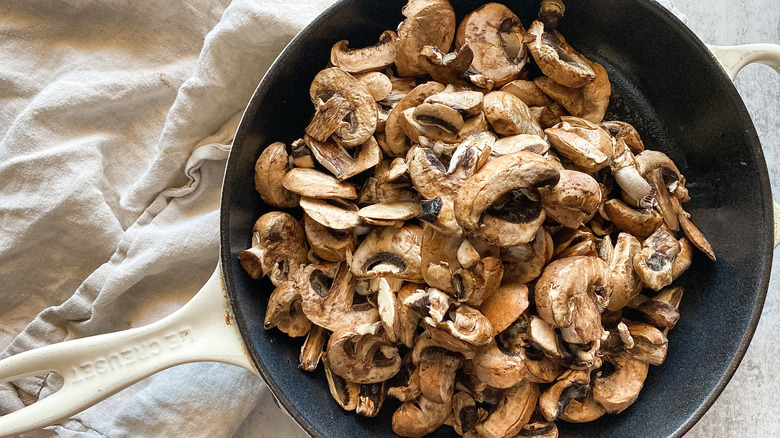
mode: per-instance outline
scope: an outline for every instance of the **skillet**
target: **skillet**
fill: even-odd
[[[605,65],[614,89],[606,119],[621,119],[636,126],[649,148],[663,151],[675,161],[687,179],[692,201],[685,205],[720,257],[714,264],[697,252],[690,270],[679,281],[687,289],[679,309],[683,317],[669,337],[670,355],[662,366],[652,367],[639,400],[624,412],[581,425],[558,424],[562,437],[621,436],[681,436],[704,414],[724,388],[743,357],[758,322],[767,289],[772,257],[774,219],[767,169],[753,123],[730,79],[744,63],[759,60],[773,62],[780,69],[780,49],[767,46],[743,48],[708,48],[672,14],[651,0],[580,0],[567,2],[567,12],[559,27],[569,42],[586,56]],[[211,279],[190,303],[174,314],[149,326],[44,347],[0,361],[0,382],[51,371],[62,373],[65,383],[60,391],[20,411],[0,417],[0,435],[18,433],[56,422],[159,370],[182,363],[201,360],[219,361],[247,367],[264,377],[280,403],[307,432],[316,437],[391,437],[390,417],[398,404],[389,399],[378,418],[367,419],[342,411],[331,399],[322,370],[306,374],[296,367],[301,342],[276,331],[264,331],[263,322],[270,282],[251,280],[238,263],[238,252],[249,247],[253,222],[270,208],[262,203],[253,186],[253,166],[263,147],[275,141],[291,142],[303,131],[313,111],[307,89],[314,75],[326,65],[330,48],[336,40],[348,39],[352,47],[371,45],[382,31],[397,27],[405,0],[371,1],[343,0],[327,10],[291,42],[264,77],[247,108],[237,132],[225,173],[220,220],[220,263]],[[528,25],[538,9],[539,1],[504,1]],[[472,0],[451,0],[459,19],[483,2]],[[450,429],[442,428],[431,436],[452,436]]]

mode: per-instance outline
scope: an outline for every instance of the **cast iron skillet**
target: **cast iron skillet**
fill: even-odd
[[[575,48],[606,67],[614,88],[606,119],[620,119],[637,127],[649,149],[659,149],[670,156],[687,178],[692,200],[685,206],[712,244],[719,260],[713,263],[697,252],[690,270],[680,280],[686,291],[680,307],[681,320],[669,336],[669,356],[661,367],[652,366],[639,400],[620,415],[608,415],[592,423],[575,425],[559,422],[561,437],[680,436],[694,424],[713,403],[735,371],[754,332],[764,302],[772,260],[773,224],[770,186],[762,150],[750,118],[737,91],[707,47],[671,13],[651,0],[570,0],[559,30]],[[259,86],[246,111],[230,155],[223,193],[221,218],[222,260],[228,289],[239,326],[255,363],[285,409],[313,436],[354,438],[395,436],[390,427],[391,416],[398,404],[388,399],[378,418],[369,419],[341,410],[330,397],[322,368],[313,374],[300,371],[296,365],[301,341],[262,327],[270,283],[250,280],[238,262],[238,253],[249,246],[252,223],[271,208],[263,204],[252,186],[253,166],[263,147],[275,141],[291,142],[301,135],[313,112],[307,89],[315,74],[327,64],[331,45],[340,39],[348,39],[351,47],[371,46],[382,31],[397,28],[405,0],[373,1],[344,0],[327,10],[285,49]],[[538,10],[540,1],[504,1],[528,27]],[[465,0],[452,0],[458,19],[484,2]],[[452,428],[444,427],[431,436],[453,436]]]
[[[559,422],[561,437],[681,436],[705,413],[729,381],[745,352],[756,327],[766,294],[772,259],[773,219],[767,171],[757,134],[738,93],[712,53],[675,17],[652,0],[571,0],[560,29],[574,47],[606,67],[614,88],[607,118],[628,121],[638,129],[648,147],[668,153],[687,178],[692,201],[685,205],[719,256],[714,264],[697,252],[691,268],[679,280],[686,289],[680,308],[681,320],[669,335],[669,354],[664,365],[651,368],[639,400],[622,413],[577,426]],[[23,409],[0,417],[0,436],[19,433],[60,421],[157,371],[185,362],[218,361],[243,366],[262,375],[283,407],[313,436],[335,438],[394,437],[389,421],[398,403],[388,399],[378,418],[368,419],[344,411],[331,399],[323,372],[306,373],[297,369],[301,339],[291,339],[277,330],[265,331],[262,326],[271,283],[250,279],[238,262],[238,253],[250,246],[252,224],[268,209],[254,190],[253,167],[264,146],[276,141],[292,142],[302,133],[313,112],[307,89],[315,74],[327,64],[331,44],[346,37],[354,48],[373,44],[382,31],[395,28],[403,18],[400,12],[406,1],[341,0],[313,22],[282,53],[257,88],[240,124],[226,168],[222,197],[220,265],[198,294],[178,312],[148,326],[65,342],[21,353],[0,361],[0,383],[26,376],[58,372],[65,383],[59,391]],[[762,59],[760,51],[718,49],[732,75],[747,62]],[[505,2],[528,26],[541,2],[516,0]],[[459,19],[482,3],[474,0],[451,0]],[[764,59],[780,70],[780,48],[772,47]],[[444,427],[430,436],[453,436],[452,429]]]

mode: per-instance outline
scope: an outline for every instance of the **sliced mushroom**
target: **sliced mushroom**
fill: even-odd
[[[539,155],[544,155],[549,149],[549,144],[542,138],[537,135],[527,134],[516,135],[504,137],[495,141],[491,147],[491,156],[495,157],[509,154],[523,150],[535,153]]]
[[[416,87],[407,94],[394,106],[387,119],[385,127],[385,131],[386,149],[383,148],[386,154],[393,157],[404,156],[409,149],[406,143],[406,135],[403,130],[401,124],[401,120],[405,110],[419,106],[428,97],[444,90],[446,86],[437,82],[427,82]],[[416,0],[417,4],[427,0]]]
[[[504,265],[504,281],[511,283],[527,283],[532,281],[541,275],[545,265],[550,261],[553,256],[554,247],[552,238],[548,232],[541,226],[531,242],[501,249],[501,259]]]
[[[267,330],[276,327],[291,337],[299,337],[304,336],[310,331],[311,323],[302,311],[301,306],[301,296],[294,281],[287,280],[279,283],[269,297],[268,305],[264,322],[264,328]]]
[[[539,12],[539,19],[543,22],[546,27],[554,29],[557,25],[559,21],[563,16],[565,12],[565,6],[563,0],[542,0]]]
[[[497,133],[503,135],[529,134],[543,136],[543,132],[537,121],[532,116],[527,105],[519,98],[512,94],[502,91],[494,91],[485,95],[483,103],[485,115],[490,124]]]
[[[439,103],[423,103],[414,108],[413,117],[415,121],[421,125],[438,128],[453,134],[457,134],[461,129],[463,125],[463,116],[456,110],[446,105]]]
[[[663,290],[655,297],[651,299],[643,295],[638,296],[628,305],[640,312],[644,321],[662,330],[666,330],[674,328],[680,317],[678,308],[683,292],[683,287],[671,287]]]
[[[378,144],[374,137],[370,137],[366,142],[357,149],[355,158],[340,145],[330,140],[322,142],[318,141],[312,137],[306,136],[305,140],[311,152],[319,163],[333,174],[339,181],[343,181],[369,169],[379,164],[382,154]]]
[[[387,381],[388,383],[387,395],[393,397],[402,402],[412,401],[421,395],[419,373],[417,369],[411,362],[411,354],[406,354],[403,360],[401,370],[392,378]]]
[[[412,283],[406,283],[399,291],[397,295],[398,309],[398,323],[395,330],[396,338],[407,347],[412,348],[414,344],[414,340],[420,319],[419,315],[403,303],[418,289],[419,285]]]
[[[450,142],[456,142],[458,137],[457,132],[454,133],[433,125],[422,125],[416,120],[414,115],[417,107],[409,108],[403,112],[399,121],[402,130],[406,137],[410,139],[413,144],[420,143],[422,138],[427,138],[439,141]],[[447,122],[439,121],[443,124]]]
[[[423,228],[423,232],[420,252],[421,254],[421,273],[426,283],[430,286],[444,291],[454,295],[456,291],[453,281],[452,274],[460,268],[460,264],[457,257],[457,251],[463,239],[455,237],[450,237],[438,231],[431,225],[425,224]]]
[[[552,79],[544,76],[535,78],[534,83],[573,116],[580,117],[594,123],[600,123],[605,116],[611,94],[611,84],[605,68],[601,64],[586,59],[585,63],[595,72],[595,80],[581,88],[572,88],[559,84]],[[548,109],[553,110],[552,105]]]
[[[590,393],[590,386],[589,388],[590,377],[587,372],[581,371],[570,370],[565,373],[551,386],[542,393],[539,398],[539,411],[547,421],[553,421],[574,401],[584,401]]]
[[[420,395],[416,400],[403,403],[394,413],[392,417],[392,428],[395,434],[405,437],[412,437],[417,438],[422,437],[434,431],[448,419],[451,413],[451,403],[435,403]]]
[[[324,199],[357,199],[357,192],[353,184],[339,181],[334,177],[314,169],[302,168],[294,168],[287,173],[283,181],[283,185],[286,189],[305,197]]]
[[[380,35],[379,40],[375,45],[359,49],[349,49],[347,40],[342,40],[336,43],[332,48],[330,54],[330,60],[333,65],[349,73],[361,73],[371,71],[379,71],[389,66],[394,63],[396,56],[396,41],[397,35],[392,31],[387,30]]]
[[[484,345],[488,344],[492,339],[492,334],[493,330],[488,319],[477,310],[464,304],[461,304],[450,310],[447,314],[445,319],[437,323],[430,318],[425,318],[424,321],[434,339],[439,342],[444,336],[437,338],[438,332],[450,336],[456,340],[475,346]],[[454,349],[446,345],[442,345],[446,348],[459,352],[464,352],[459,348]],[[467,352],[471,348],[466,348]]]
[[[651,209],[655,204],[657,191],[642,175],[637,167],[635,157],[623,140],[618,140],[615,146],[615,152],[610,167],[613,176],[627,198],[634,200],[636,205],[644,209]]]
[[[668,348],[668,340],[661,330],[651,325],[632,321],[626,321],[625,325],[631,336],[633,343],[633,347],[626,346],[626,351],[636,359],[654,365],[661,365],[664,361],[666,357]]]
[[[334,262],[341,262],[345,260],[347,251],[354,251],[357,245],[353,230],[337,230],[326,227],[313,219],[308,215],[304,213],[304,227],[307,240],[311,248],[317,256],[327,261]]]
[[[478,261],[476,265],[471,269],[460,269],[453,273],[453,282],[457,301],[465,303],[471,306],[479,306],[496,290],[501,283],[503,275],[503,264],[498,258],[492,257],[485,257]]]
[[[521,151],[490,160],[483,166],[481,170],[466,180],[459,190],[455,199],[455,217],[461,227],[498,246],[512,246],[531,241],[544,219],[544,215],[538,202],[530,201],[521,191],[556,184],[559,177],[559,171],[543,158],[530,152]],[[506,203],[501,210],[495,208],[494,204],[499,204],[502,200]]]
[[[539,192],[542,198],[542,203],[548,216],[563,225],[572,228],[577,228],[590,220],[596,213],[601,200],[601,191],[596,180],[586,173],[570,170],[562,170],[560,174],[559,182],[555,185],[548,188],[540,188]]]
[[[392,377],[400,370],[401,360],[396,347],[377,334],[378,324],[374,324],[351,328],[343,327],[332,334],[328,342],[326,353],[330,367],[332,372],[352,382],[363,384],[382,382]]]
[[[355,412],[360,415],[371,418],[377,416],[384,402],[387,391],[387,381],[368,384],[361,384],[359,389],[358,400]]]
[[[357,406],[360,389],[360,385],[349,381],[336,374],[331,371],[328,361],[327,356],[322,357],[326,377],[331,395],[342,408],[348,411],[353,411]]]
[[[372,96],[360,82],[345,71],[337,67],[331,67],[320,71],[315,77],[311,84],[309,92],[312,103],[318,108],[330,99],[333,95],[338,94],[345,98],[354,109],[344,118],[345,123],[341,124],[334,134],[335,139],[341,144],[347,147],[362,145],[374,134],[377,122],[377,110],[375,102]]]
[[[681,251],[675,258],[672,264],[672,276],[675,280],[690,267],[692,262],[693,250],[693,246],[687,238],[684,237],[679,240],[681,247]]]
[[[605,289],[609,289],[609,267],[605,262],[597,257],[587,257],[581,256],[555,260],[548,265],[537,282],[534,292],[534,296],[538,314],[545,321],[553,326],[562,328],[561,334],[568,343],[585,344],[601,338],[603,330],[598,305],[597,290],[606,295]]]
[[[539,67],[544,74],[563,86],[574,88],[581,88],[595,80],[596,74],[588,64],[586,59],[567,43],[560,33],[552,29],[545,29],[544,23],[537,20],[532,23],[525,36],[525,41],[531,54]]]
[[[353,273],[359,277],[370,277],[385,276],[414,281],[422,281],[420,266],[421,262],[420,253],[420,245],[422,237],[422,228],[412,225],[407,225],[400,228],[389,227],[379,228],[371,232],[360,245],[352,257],[350,264]]]
[[[321,105],[317,108],[313,117],[309,124],[305,129],[306,134],[320,142],[324,141],[334,133],[341,125],[344,119],[353,109],[352,104],[345,98],[338,94],[334,94]]]
[[[299,356],[300,368],[310,372],[314,371],[317,367],[323,354],[323,350],[327,339],[328,334],[327,330],[314,324],[309,331],[305,340],[301,348],[301,351]]]
[[[638,275],[647,286],[657,291],[670,284],[674,279],[672,273],[672,266],[674,259],[681,251],[681,245],[665,228],[660,228],[645,240],[641,251],[634,256],[634,266]]]
[[[602,406],[597,402],[596,402],[591,394],[582,401],[576,400],[572,400],[560,414],[558,418],[568,422],[578,423],[591,422],[603,416],[606,412]]]
[[[539,389],[537,384],[526,381],[522,381],[515,386],[507,390],[499,402],[484,422],[478,424],[476,428],[481,437],[491,438],[514,437],[529,420],[534,411],[539,395]]]
[[[356,282],[346,264],[342,262],[338,267],[334,278],[329,277],[328,270],[321,266],[315,265],[307,265],[299,272],[297,285],[302,298],[302,309],[305,314],[314,324],[332,331],[345,327],[350,328],[377,323],[379,319],[378,311],[374,307],[356,310],[352,308]]]
[[[310,168],[314,168],[314,160],[312,157],[312,153],[309,147],[306,143],[303,138],[296,140],[291,144],[292,154],[291,152],[292,162],[295,167]]]
[[[629,206],[617,199],[609,199],[604,205],[604,210],[609,219],[622,231],[626,232],[640,239],[646,239],[662,225],[663,221],[662,216],[653,210],[638,210]]]
[[[418,58],[418,67],[438,82],[461,86],[468,86],[466,73],[470,68],[474,55],[472,50],[467,44],[460,47],[454,52],[449,53],[443,52],[436,46],[426,46],[422,48]]]
[[[618,141],[623,140],[633,154],[639,154],[645,150],[644,144],[638,131],[629,123],[621,121],[604,121],[598,125],[604,129]]]
[[[270,212],[261,216],[256,222],[253,229],[252,247],[239,253],[239,258],[242,266],[252,278],[257,279],[267,275],[273,284],[276,285],[290,278],[297,270],[299,266],[307,262],[307,251],[303,229],[295,218],[285,212]]]
[[[381,323],[384,328],[386,335],[391,342],[397,342],[396,329],[399,323],[399,314],[400,304],[397,298],[397,294],[401,281],[389,281],[385,278],[379,276],[378,281],[376,300],[377,308],[379,314]]]
[[[503,389],[512,387],[523,381],[526,374],[525,363],[525,356],[521,354],[516,354],[511,351],[501,349],[494,341],[477,349],[472,360],[474,373],[478,377],[481,382],[492,387]]]
[[[452,397],[452,426],[459,435],[465,438],[477,438],[477,434],[476,427],[477,423],[481,421],[480,412],[473,397],[464,391],[460,391]]]
[[[690,215],[686,212],[683,211],[679,216],[679,220],[684,232],[690,241],[709,258],[713,261],[716,261],[715,253],[710,244],[701,232],[690,220]]]
[[[255,165],[254,181],[256,190],[260,195],[264,202],[276,207],[285,208],[289,208],[297,206],[299,201],[298,195],[289,191],[282,186],[282,182],[285,176],[290,169],[289,160],[285,144],[280,142],[275,142],[265,148],[258,159]]]
[[[553,147],[561,154],[589,173],[595,172],[609,165],[613,152],[613,145],[612,140],[608,133],[596,125],[584,119],[568,117],[562,117],[562,122],[554,127],[545,130],[549,140]]]
[[[474,52],[473,67],[499,87],[510,81],[519,78],[528,60],[527,50],[523,42],[523,35],[525,31],[518,17],[506,6],[496,3],[489,3],[469,13],[462,21],[457,32],[455,43],[458,47],[468,44]]]
[[[420,203],[409,201],[402,201],[398,202],[379,203],[367,206],[359,210],[358,214],[364,222],[370,225],[380,225],[391,226],[397,223],[404,224],[402,222],[416,217],[422,213]]]
[[[618,311],[628,304],[632,299],[640,293],[641,289],[641,280],[638,276],[634,267],[634,257],[641,249],[641,244],[635,237],[627,233],[619,233],[609,264],[611,289],[608,301],[607,310]]]
[[[377,102],[384,100],[388,97],[392,90],[392,81],[387,75],[381,72],[374,71],[354,75],[356,79],[360,82]],[[384,119],[386,122],[386,115],[390,113],[378,104],[377,110],[385,112]],[[383,130],[385,125],[379,126],[377,126],[377,131]],[[378,114],[378,117],[382,118],[382,116]]]
[[[354,204],[339,199],[325,200],[303,197],[300,201],[300,206],[309,217],[324,226],[336,230],[347,230],[352,229],[360,225],[361,221],[358,215],[359,208]]]
[[[597,372],[592,382],[592,389],[593,399],[597,402],[609,413],[618,413],[623,411],[635,401],[644,384],[648,369],[648,364],[633,357],[628,352],[618,353],[618,354],[606,357],[605,367]]]
[[[542,91],[533,81],[527,80],[514,80],[501,87],[500,91],[508,92],[518,97],[529,107],[540,107],[547,106],[553,103],[553,100]]]
[[[413,353],[413,359],[419,370],[420,387],[422,395],[426,398],[436,403],[446,403],[451,400],[454,392],[456,371],[462,366],[463,359],[461,355],[443,348],[434,344],[428,336],[428,342],[421,336],[418,340]]]
[[[534,421],[532,420],[524,426],[518,434],[516,438],[558,438],[558,430],[556,425],[554,422]]]
[[[483,106],[483,92],[466,90],[460,91],[449,91],[446,89],[443,91],[426,98],[424,103],[433,104],[441,104],[453,109],[465,117],[474,116],[482,112]]]
[[[446,52],[451,46],[455,32],[455,14],[448,0],[410,0],[401,10],[405,18],[398,28],[398,37],[396,45],[396,57],[395,62],[399,76],[413,76],[425,73],[419,66],[418,56],[425,46],[435,46]]]

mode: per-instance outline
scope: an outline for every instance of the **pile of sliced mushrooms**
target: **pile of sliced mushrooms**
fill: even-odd
[[[526,29],[505,5],[490,2],[468,14],[458,26],[448,0],[409,0],[397,31],[384,31],[375,46],[353,49],[343,40],[333,45],[329,65],[317,74],[309,89],[315,112],[302,137],[288,145],[277,142],[266,147],[256,162],[255,185],[264,202],[280,209],[260,216],[253,229],[252,247],[239,254],[242,265],[253,279],[267,276],[275,287],[269,298],[265,327],[304,339],[300,357],[301,369],[313,372],[322,362],[333,399],[343,408],[368,417],[377,415],[387,395],[403,402],[392,416],[392,429],[400,436],[421,437],[447,424],[463,437],[558,436],[555,421],[585,422],[623,411],[637,399],[650,365],[661,365],[667,354],[667,332],[677,324],[683,289],[672,284],[690,266],[694,246],[714,260],[713,250],[681,205],[690,199],[683,174],[663,152],[646,150],[637,130],[625,121],[603,121],[612,89],[605,69],[572,48],[555,28],[566,10],[561,0],[543,0],[538,19]],[[538,77],[530,77],[529,63],[535,63]]]

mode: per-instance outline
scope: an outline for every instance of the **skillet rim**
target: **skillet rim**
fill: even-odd
[[[226,295],[244,344],[256,370],[269,387],[277,404],[289,415],[312,437],[324,438],[302,414],[296,409],[269,373],[251,340],[246,321],[239,305],[233,281],[227,268],[232,260],[228,233],[230,218],[231,193],[226,183],[235,173],[237,159],[236,144],[241,149],[252,124],[261,99],[280,74],[275,67],[291,53],[299,49],[313,29],[329,19],[344,4],[362,0],[337,0],[301,30],[284,48],[269,67],[253,93],[239,123],[228,158],[224,175],[220,206],[220,256]],[[761,143],[751,117],[735,85],[715,56],[698,36],[674,14],[655,0],[633,0],[653,12],[672,30],[682,37],[695,54],[708,59],[711,66],[721,72],[721,82],[726,81],[729,86],[723,88],[731,100],[737,102],[734,115],[742,122],[749,140],[752,153],[756,159],[763,203],[763,227],[757,229],[765,236],[773,236],[774,221],[771,185]],[[763,239],[760,286],[746,328],[741,337],[738,345],[723,374],[703,401],[669,437],[681,437],[691,429],[712,406],[732,378],[743,359],[754,335],[764,306],[768,289],[773,257],[773,240]]]

